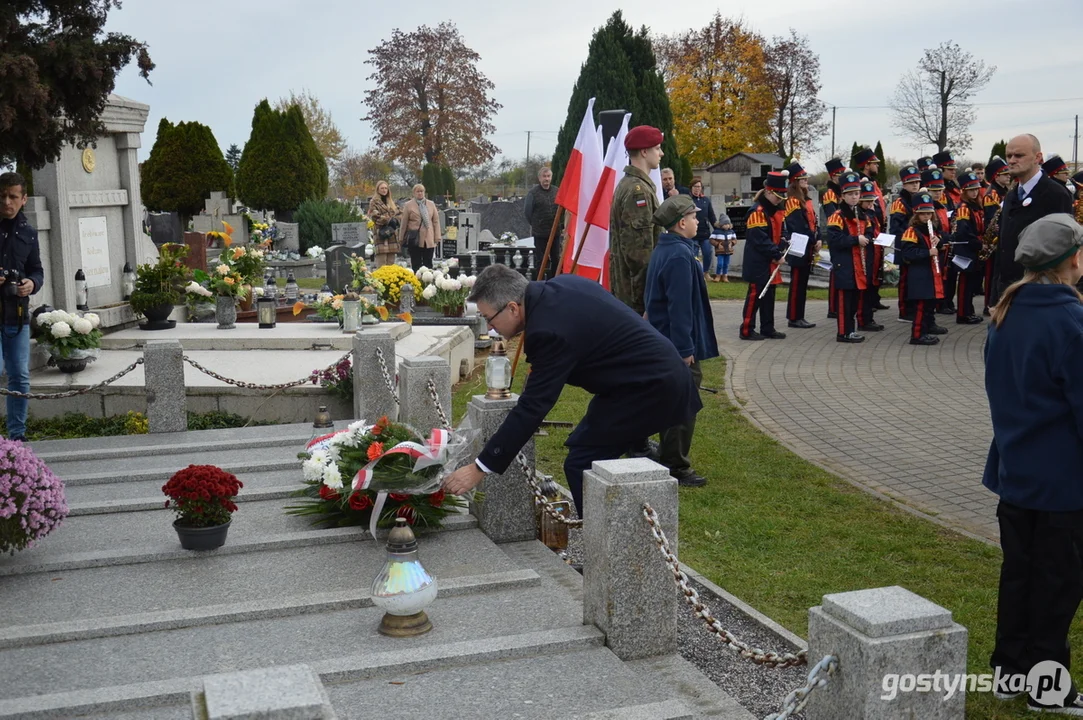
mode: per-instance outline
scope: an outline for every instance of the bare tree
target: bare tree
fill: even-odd
[[[949,146],[961,150],[969,149],[972,143],[969,128],[975,118],[973,107],[968,101],[989,82],[996,70],[996,66],[987,66],[954,43],[946,42],[934,49],[926,49],[917,69],[903,75],[890,102],[893,111],[892,124],[912,140],[915,148],[934,143],[941,152]]]
[[[771,128],[778,155],[782,157],[793,157],[803,150],[812,150],[828,129],[825,117],[826,105],[817,97],[821,87],[818,55],[812,51],[807,38],[790,28],[788,37],[776,36],[767,44],[765,54],[766,65],[765,69],[774,104]]]
[[[275,109],[285,112],[292,105],[296,105],[300,108],[307,127],[321,154],[331,169],[341,161],[347,148],[346,142],[330,114],[321,104],[317,97],[306,88],[297,93],[291,89],[288,97],[280,98],[275,104]]]

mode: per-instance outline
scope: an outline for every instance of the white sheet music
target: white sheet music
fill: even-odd
[[[792,233],[790,240],[790,245],[787,254],[797,257],[802,257],[805,255],[810,237],[801,233]]]
[[[892,247],[895,240],[895,235],[886,233],[882,233],[874,240],[874,244],[883,247]]]
[[[832,263],[827,261],[821,261],[817,262],[817,266],[824,270],[829,271],[832,269]]]
[[[887,253],[884,257],[884,261],[894,264],[895,260],[895,258],[894,253]]]
[[[964,270],[968,268],[972,262],[971,258],[955,255],[952,261],[955,265]]]

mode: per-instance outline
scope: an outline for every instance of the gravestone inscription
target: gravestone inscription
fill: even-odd
[[[277,222],[278,235],[274,249],[281,251],[287,251],[300,252],[298,223]]]
[[[368,241],[368,231],[367,224],[363,223],[334,223],[331,225],[332,233],[332,240],[334,245],[342,245],[353,248],[359,247]]]

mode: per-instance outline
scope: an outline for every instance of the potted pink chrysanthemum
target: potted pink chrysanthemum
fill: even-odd
[[[22,442],[0,439],[0,553],[17,551],[27,548],[56,528],[68,513],[63,482]]]

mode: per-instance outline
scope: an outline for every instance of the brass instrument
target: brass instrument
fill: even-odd
[[[1075,200],[1074,205],[1074,210],[1075,218],[1078,223],[1083,224],[1083,196],[1079,199]]]
[[[982,242],[982,248],[978,256],[981,261],[988,260],[992,253],[996,251],[999,241],[999,223],[1004,204],[1003,199],[983,235]],[[1008,193],[1017,192],[1017,182],[1013,181],[1004,196],[1006,198]],[[1077,206],[1077,220],[1079,217],[1079,210]]]

